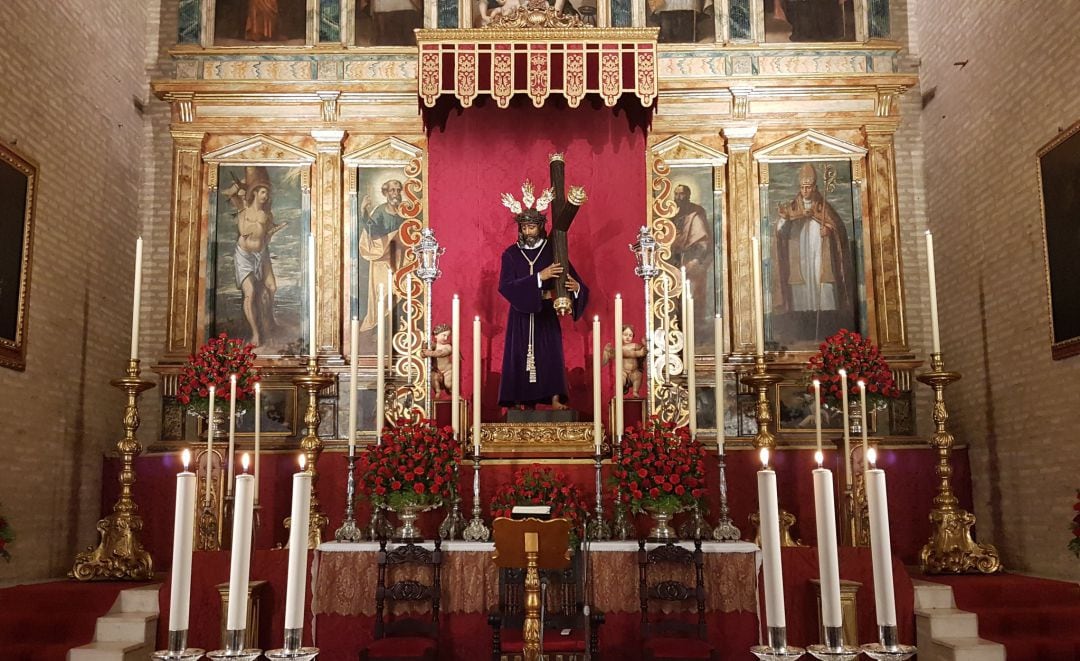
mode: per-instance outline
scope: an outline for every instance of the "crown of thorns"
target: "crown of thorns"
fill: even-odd
[[[534,188],[532,182],[527,180],[521,185],[522,197],[520,203],[511,193],[504,193],[501,198],[504,205],[516,216],[527,214],[531,211],[539,213],[547,209],[554,197],[554,192],[553,188],[544,189],[539,197],[535,197]]]

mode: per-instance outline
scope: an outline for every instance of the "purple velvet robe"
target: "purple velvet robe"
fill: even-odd
[[[553,262],[553,248],[549,239],[540,249],[521,249],[515,243],[504,251],[501,260],[499,292],[510,304],[505,336],[502,371],[499,394],[499,405],[508,407],[520,404],[531,405],[542,403],[550,404],[556,394],[565,403],[568,398],[568,393],[560,323],[553,306],[555,279],[544,281],[542,290],[538,285],[537,274]],[[570,276],[580,284],[580,289],[574,301],[573,317],[576,321],[582,314],[588,301],[588,289],[570,264]],[[529,314],[534,316],[534,351],[537,379],[535,383],[530,383],[526,367],[529,337]],[[525,255],[536,260],[530,274],[530,265]],[[544,292],[550,292],[549,298],[544,298]]]

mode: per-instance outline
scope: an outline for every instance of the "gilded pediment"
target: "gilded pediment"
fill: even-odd
[[[347,154],[343,158],[346,166],[355,166],[360,164],[369,165],[398,165],[409,162],[414,159],[423,157],[424,151],[418,147],[395,137],[390,137]]]
[[[804,160],[861,159],[866,153],[866,149],[812,129],[808,129],[761,148],[754,152],[754,159],[760,162]]]
[[[315,154],[303,150],[282,141],[260,134],[229,145],[204,155],[203,160],[208,163],[227,164],[231,163],[278,165],[309,165],[315,162],[316,158]]]
[[[698,142],[680,135],[676,135],[653,146],[652,152],[669,164],[697,164],[722,165],[727,162],[727,156],[722,152]]]

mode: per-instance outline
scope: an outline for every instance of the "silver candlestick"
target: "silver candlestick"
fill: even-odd
[[[878,661],[904,661],[914,655],[917,651],[916,647],[899,643],[898,633],[895,625],[886,626],[878,625],[880,643],[873,643],[862,645],[861,652]]]
[[[357,459],[354,446],[350,448],[348,456],[346,507],[343,524],[335,533],[335,540],[339,542],[358,542],[363,540],[363,533],[356,525],[354,517],[355,485],[355,463]]]
[[[718,460],[719,466],[719,479],[720,499],[719,520],[713,531],[713,538],[718,541],[727,542],[735,542],[740,540],[741,532],[735,525],[729,515],[726,475],[726,454],[719,454]]]
[[[768,627],[768,645],[758,645],[751,648],[750,652],[763,661],[791,661],[800,657],[805,654],[805,650],[801,648],[787,645],[786,636],[786,627]]]
[[[150,657],[156,661],[195,661],[202,658],[206,654],[204,650],[196,648],[188,648],[187,644],[188,630],[170,630],[168,633],[168,649],[156,651]]]
[[[587,539],[592,541],[607,540],[611,538],[611,530],[609,525],[604,521],[604,517],[602,501],[602,484],[601,480],[602,458],[602,454],[598,451],[595,457],[595,476],[596,496],[595,500],[594,517],[587,523],[586,535]]]
[[[266,653],[266,657],[273,660],[312,661],[319,654],[319,649],[315,647],[301,647],[301,641],[303,630],[301,627],[294,629],[285,629],[284,644],[283,648],[271,650]]]
[[[622,499],[622,485],[619,483],[614,492],[614,498],[612,528],[612,539],[624,540],[631,539],[635,534],[631,526],[627,513],[626,506]],[[621,463],[621,436],[616,444],[614,450],[614,461],[617,465]]]
[[[453,468],[453,480],[451,484],[451,508],[446,517],[439,526],[439,539],[454,540],[461,536],[464,530],[466,525],[460,509],[461,501],[459,490],[459,464],[455,462]]]
[[[217,650],[207,653],[207,657],[214,660],[239,661],[253,661],[263,654],[261,649],[244,647],[246,633],[246,629],[229,629],[223,633],[223,641],[224,649]]]
[[[711,533],[702,514],[700,501],[695,501],[691,508],[691,516],[679,527],[679,535],[681,539],[698,540],[706,539]]]
[[[480,456],[474,456],[473,462],[474,472],[473,495],[474,493],[472,512],[473,517],[469,522],[463,533],[463,539],[467,541],[476,541],[485,542],[489,540],[491,532],[484,522],[481,515],[482,513],[479,494],[480,460]]]
[[[825,626],[824,631],[825,639],[823,643],[808,646],[807,651],[816,658],[825,661],[854,661],[862,651],[858,648],[844,644],[842,626]]]

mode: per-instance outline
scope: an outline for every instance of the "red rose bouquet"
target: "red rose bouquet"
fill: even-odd
[[[1073,552],[1080,559],[1080,489],[1077,492],[1077,502],[1074,503],[1073,508],[1075,515],[1072,521],[1072,530],[1073,536],[1068,545],[1069,550]]]
[[[820,379],[822,402],[839,406],[842,396],[841,378],[838,371],[842,369],[847,371],[849,400],[857,402],[859,394],[858,381],[863,379],[866,384],[867,407],[871,409],[883,408],[886,399],[899,397],[900,391],[896,386],[889,367],[875,344],[858,333],[842,329],[819,346],[819,353],[811,358],[808,364],[812,379]]]
[[[492,517],[510,517],[513,507],[519,505],[551,505],[553,517],[566,518],[571,522],[572,528],[578,535],[582,534],[587,508],[587,501],[580,487],[569,482],[567,476],[560,471],[535,464],[516,472],[512,483],[503,484],[496,492],[489,505],[489,510]]]
[[[177,398],[178,402],[194,411],[204,413],[208,410],[210,385],[216,387],[216,401],[228,402],[230,391],[230,376],[235,374],[237,378],[237,403],[253,396],[255,383],[259,381],[259,375],[254,369],[254,346],[238,338],[230,338],[223,333],[216,337],[209,339],[195,354],[191,355],[181,371],[178,381]]]
[[[360,455],[357,462],[360,491],[369,496],[373,503],[384,505],[396,510],[404,506],[435,506],[450,496],[454,467],[461,456],[461,446],[454,441],[451,427],[439,427],[429,419],[415,423],[399,420],[397,426],[385,429],[381,438],[381,443]]]
[[[9,562],[11,557],[10,553],[6,548],[7,545],[15,540],[15,536],[14,532],[4,516],[0,515],[0,557]]]
[[[675,428],[672,422],[663,422],[654,416],[627,431],[623,439],[621,459],[613,466],[612,479],[616,486],[621,488],[621,498],[637,513],[647,508],[663,512],[674,513],[692,504],[705,495],[705,451],[702,445],[690,437],[686,427]]]

